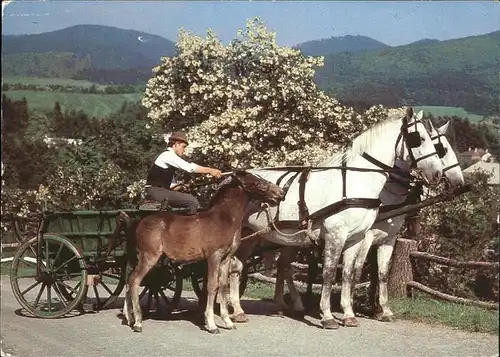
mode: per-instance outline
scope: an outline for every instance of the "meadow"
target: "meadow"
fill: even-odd
[[[143,93],[107,94],[71,93],[67,92],[33,91],[21,90],[19,91],[6,91],[1,93],[12,99],[19,100],[25,97],[28,103],[29,109],[34,111],[39,110],[52,110],[56,101],[59,103],[63,111],[73,109],[77,111],[82,110],[89,116],[104,117],[119,110],[125,101],[136,102],[142,98]]]
[[[457,107],[435,106],[416,106],[413,108],[417,111],[423,110],[425,114],[431,114],[436,117],[439,116],[455,116],[459,117],[466,118],[471,122],[478,123],[484,120],[484,116],[467,112],[464,108]]]

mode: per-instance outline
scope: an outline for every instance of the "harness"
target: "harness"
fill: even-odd
[[[397,166],[391,167],[381,162],[365,152],[360,155],[367,161],[381,169],[376,169],[352,167],[348,167],[346,163],[346,155],[342,156],[341,166],[317,167],[286,167],[287,171],[283,175],[279,177],[276,183],[279,187],[285,177],[290,176],[283,187],[285,197],[294,181],[299,177],[298,181],[299,185],[299,201],[297,202],[299,215],[298,220],[279,220],[279,211],[280,205],[278,205],[275,217],[271,220],[267,211],[268,218],[273,228],[277,230],[285,228],[301,229],[302,231],[290,235],[294,235],[304,232],[308,235],[311,240],[315,241],[311,231],[312,224],[317,220],[324,219],[349,208],[361,208],[374,209],[378,208],[381,213],[413,203],[418,202],[422,193],[423,183],[419,183],[413,187],[405,179],[411,178],[411,175]],[[379,198],[347,198],[346,189],[346,175],[348,171],[375,172],[382,174],[403,185],[409,189],[410,193],[404,202],[396,205],[380,206],[382,202]],[[335,169],[341,170],[342,180],[342,199],[318,210],[314,213],[310,214],[305,201],[305,186],[310,174],[313,169],[317,171]],[[401,128],[401,132],[396,140],[395,149],[402,139],[406,142],[411,161],[411,167],[415,167],[418,161],[419,161],[437,154],[437,151],[415,159],[411,149],[421,145],[421,140],[420,135],[417,131],[409,133],[408,130],[409,125],[416,125],[419,120],[415,120],[412,124],[407,124],[407,116]],[[268,168],[265,170],[280,170],[284,168]],[[398,178],[390,174],[396,174],[402,178]],[[269,226],[266,230],[270,230]]]

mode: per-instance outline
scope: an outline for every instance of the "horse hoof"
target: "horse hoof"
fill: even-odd
[[[348,317],[343,319],[343,323],[345,327],[358,327],[359,325],[359,323],[355,317]]]
[[[295,311],[293,312],[292,313],[292,317],[296,318],[297,319],[304,319],[305,317],[305,312],[301,311]]]
[[[339,327],[338,323],[333,319],[331,319],[327,320],[321,321],[321,323],[324,329],[338,329]]]
[[[380,316],[378,320],[382,322],[393,322],[394,320],[393,316],[389,315],[384,315]]]
[[[132,328],[134,332],[136,332],[141,333],[142,331],[142,326],[133,326]]]
[[[232,320],[237,323],[246,323],[250,320],[249,319],[246,314],[242,313],[239,314],[233,317]]]
[[[214,328],[216,329],[209,330],[207,331],[211,334],[220,334],[220,330],[218,328]]]

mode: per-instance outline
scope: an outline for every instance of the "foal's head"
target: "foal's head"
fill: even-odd
[[[284,197],[284,191],[279,186],[260,177],[242,170],[238,170],[233,172],[229,178],[223,181],[239,185],[248,193],[251,199],[265,202],[271,205],[277,205]]]

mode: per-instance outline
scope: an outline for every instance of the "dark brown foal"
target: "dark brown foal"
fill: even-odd
[[[205,328],[212,333],[220,333],[214,321],[214,302],[216,293],[220,288],[220,314],[228,329],[235,328],[229,316],[228,307],[229,283],[228,279],[230,261],[240,243],[242,221],[252,199],[275,205],[282,199],[284,194],[280,187],[255,175],[239,170],[223,181],[212,199],[208,210],[189,216],[166,212],[158,212],[141,219],[135,230],[135,238],[138,255],[138,263],[129,276],[128,285],[123,312],[128,325],[133,321],[127,299],[131,299],[135,319],[132,330],[142,332],[142,316],[139,301],[139,285],[145,276],[163,254],[175,262],[191,262],[207,259],[208,266],[207,287],[207,300],[205,312]]]

